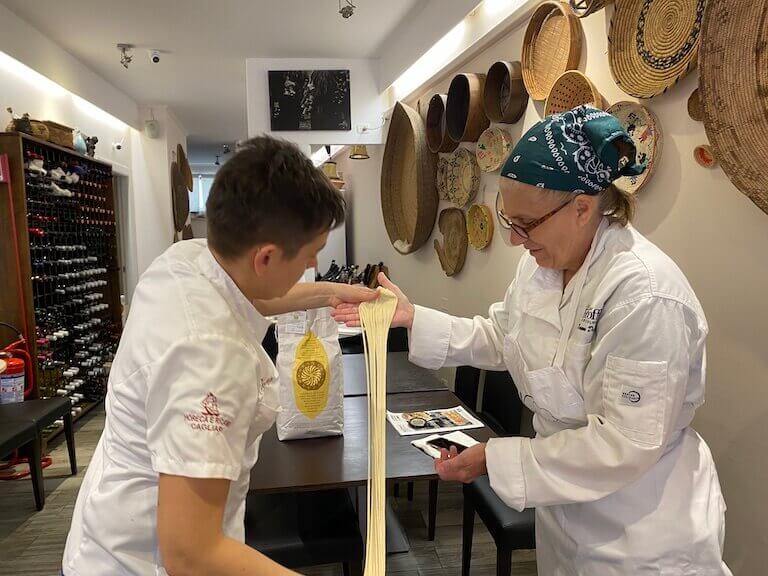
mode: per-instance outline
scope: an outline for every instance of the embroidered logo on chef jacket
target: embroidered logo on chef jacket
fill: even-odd
[[[577,329],[591,334],[595,331],[596,325],[603,310],[602,308],[594,308],[587,306]]]
[[[210,432],[222,432],[231,425],[231,421],[222,416],[218,407],[218,400],[215,394],[209,392],[201,402],[202,410],[198,413],[193,413],[189,412],[184,414],[184,420],[189,425],[192,430]]]
[[[636,389],[626,385],[623,386],[621,391],[620,402],[625,405],[634,406],[638,406],[641,404],[642,396],[640,392]]]

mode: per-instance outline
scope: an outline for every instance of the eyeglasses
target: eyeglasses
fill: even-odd
[[[568,205],[573,201],[576,196],[575,194],[573,197],[553,210],[531,223],[525,226],[522,226],[513,222],[505,215],[501,209],[497,208],[497,214],[503,227],[507,229],[511,229],[522,238],[528,239],[531,231],[542,224]]]

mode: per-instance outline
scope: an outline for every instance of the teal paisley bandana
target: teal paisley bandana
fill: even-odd
[[[598,194],[620,177],[641,174],[645,169],[645,164],[636,164],[636,150],[633,141],[616,118],[608,113],[589,106],[580,106],[569,111],[547,117],[535,125],[520,139],[501,170],[501,176],[530,185],[553,190],[592,195]],[[627,144],[617,147],[618,142]]]

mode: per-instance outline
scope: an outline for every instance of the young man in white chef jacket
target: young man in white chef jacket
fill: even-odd
[[[250,471],[256,462],[261,434],[271,427],[279,409],[277,371],[260,344],[270,323],[264,315],[373,299],[375,291],[325,283],[296,285],[306,268],[316,266],[316,256],[325,244],[329,231],[344,220],[344,200],[323,174],[294,145],[267,137],[251,139],[217,174],[207,204],[208,239],[177,242],[155,261],[140,278],[109,379],[105,429],[89,466],[78,497],[63,560],[64,576],[119,575],[282,575],[290,572],[244,544],[244,511]]]

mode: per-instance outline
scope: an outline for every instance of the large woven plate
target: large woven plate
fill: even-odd
[[[604,103],[603,98],[592,82],[583,74],[576,70],[569,70],[561,75],[556,81],[546,101],[545,114],[547,116],[568,111],[578,106],[587,104],[596,108],[604,109]]]
[[[452,155],[449,160],[448,173],[448,199],[460,208],[465,206],[474,199],[479,188],[480,180],[480,170],[475,155],[466,149],[459,147]]]
[[[455,208],[449,208],[441,211],[438,221],[438,227],[444,238],[443,245],[435,238],[434,247],[438,255],[442,268],[447,276],[453,276],[461,271],[464,265],[467,250],[468,238],[465,217],[462,210]]]
[[[175,231],[181,232],[189,214],[189,193],[177,162],[172,162],[171,167],[171,190],[173,213]]]
[[[700,61],[700,96],[704,109],[704,126],[715,157],[733,184],[762,210],[768,214],[768,173],[765,169],[765,160],[768,156],[768,45],[768,0],[709,0],[704,21]]]
[[[469,244],[474,248],[478,250],[482,250],[490,244],[493,236],[493,216],[489,208],[485,205],[475,204],[470,207],[467,213],[467,225]]]
[[[452,152],[458,146],[458,142],[453,141],[448,134],[446,124],[446,119],[445,112],[447,99],[447,95],[443,94],[434,94],[430,100],[426,120],[426,126],[427,140],[429,147],[432,152]]]
[[[665,92],[696,67],[704,8],[707,0],[616,0],[614,15],[611,22],[609,37],[609,64],[616,83],[623,91],[637,98],[651,98]]]
[[[634,194],[647,184],[655,171],[662,154],[663,137],[656,116],[647,108],[634,102],[622,101],[611,106],[607,111],[618,118],[624,128],[632,138],[636,146],[638,163],[647,163],[646,170],[641,175],[618,178],[614,183],[616,187],[628,193]]]
[[[497,127],[492,127],[483,132],[478,140],[476,148],[476,155],[478,164],[481,170],[487,172],[491,172],[500,168],[512,150],[513,146],[512,138],[507,131]]]
[[[492,122],[509,123],[515,123],[521,118],[525,111],[529,97],[522,78],[522,66],[520,62],[497,61],[489,68],[484,88],[483,103],[486,115]]]
[[[431,235],[437,213],[438,199],[435,187],[435,156],[428,149],[423,121],[417,111],[398,101],[394,107],[387,137],[383,160],[381,182],[381,198],[383,218],[388,235],[395,249],[402,254],[412,253],[424,244]]]
[[[522,70],[524,83],[531,98],[543,101],[549,94],[557,78],[567,70],[577,68],[581,57],[582,41],[582,31],[580,21],[570,10],[567,4],[556,1],[547,1],[538,7],[531,18],[525,34],[522,52]]]

